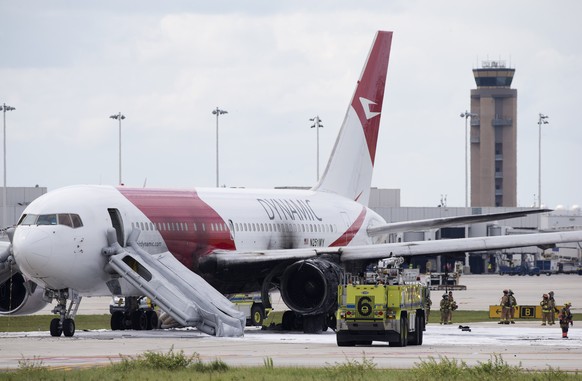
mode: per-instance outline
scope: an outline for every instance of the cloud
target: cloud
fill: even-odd
[[[4,4],[0,20],[0,32],[6,36],[0,68],[0,101],[18,108],[8,116],[9,158],[9,185],[39,184],[54,188],[79,182],[117,183],[117,123],[108,116],[122,111],[127,118],[122,123],[124,176],[126,184],[141,186],[146,176],[150,186],[214,186],[215,118],[210,112],[217,106],[230,111],[220,119],[221,182],[227,185],[246,186],[311,185],[315,177],[315,137],[308,118],[318,115],[325,121],[320,137],[322,169],[329,154],[376,29],[395,30],[373,186],[401,188],[404,205],[435,205],[445,193],[450,206],[464,206],[464,121],[457,115],[469,107],[469,90],[475,87],[471,70],[484,59],[505,59],[517,70],[513,86],[518,89],[518,204],[529,205],[537,187],[537,113],[550,114],[551,127],[544,131],[544,172],[548,205],[580,203],[582,181],[571,175],[570,164],[578,161],[580,130],[574,113],[581,77],[582,49],[572,42],[581,38],[576,18],[582,6],[574,1],[551,5],[542,1],[490,2],[484,7],[461,1],[416,1],[384,2],[371,0],[355,3],[347,1],[299,2],[203,2],[177,1],[161,4],[151,1],[82,3],[29,1]],[[572,180],[571,186],[555,187],[566,178]],[[549,16],[567,5],[559,18]]]

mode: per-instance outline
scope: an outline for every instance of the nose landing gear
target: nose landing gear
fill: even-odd
[[[74,319],[76,315],[80,302],[82,298],[74,291],[69,289],[65,289],[63,290],[45,290],[45,299],[52,301],[53,299],[57,299],[57,305],[52,311],[53,314],[59,314],[60,317],[52,319],[50,325],[50,334],[54,337],[59,337],[63,335],[66,337],[72,337],[75,332],[75,323]],[[69,306],[67,309],[67,301],[70,297],[71,301]]]

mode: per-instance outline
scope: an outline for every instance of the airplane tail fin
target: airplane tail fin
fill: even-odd
[[[376,35],[347,112],[325,171],[319,182],[313,189],[319,191],[336,193],[366,205],[368,204],[374,162],[388,65],[392,38],[392,32],[379,31]]]

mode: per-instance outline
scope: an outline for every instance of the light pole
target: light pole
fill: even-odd
[[[464,143],[465,147],[465,207],[469,206],[469,179],[468,148],[468,118],[478,116],[474,113],[470,113],[466,110],[465,112],[460,114],[460,118],[465,118],[465,139]]]
[[[539,133],[538,158],[539,159],[538,166],[538,207],[542,208],[542,199],[541,194],[542,196],[541,187],[541,151],[541,128],[542,124],[547,124],[549,123],[547,119],[549,118],[548,116],[541,113],[539,113],[538,124]]]
[[[320,116],[315,116],[315,117],[308,119],[313,122],[315,123],[310,127],[316,129],[317,143],[316,156],[316,160],[317,166],[316,164],[317,170],[317,180],[318,182],[320,177],[319,162],[320,162],[319,157],[319,128],[325,127],[321,124],[322,120],[318,117]]]
[[[119,185],[122,185],[122,159],[121,138],[121,121],[126,118],[126,117],[119,112],[118,114],[112,115],[111,114],[110,118],[115,119],[119,121]]]
[[[3,220],[2,222],[5,226],[7,222],[7,166],[6,161],[7,163],[6,156],[6,112],[15,110],[15,107],[8,106],[4,103],[1,107],[3,112],[3,188],[4,186],[3,195]]]
[[[219,115],[227,114],[228,113],[226,110],[222,110],[217,107],[216,108],[216,109],[212,111],[212,114],[216,115],[216,186],[218,189],[219,185]]]

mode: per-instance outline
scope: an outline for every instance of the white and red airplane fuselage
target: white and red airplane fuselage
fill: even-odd
[[[45,288],[54,289],[73,288],[82,295],[111,295],[106,283],[112,275],[105,271],[107,260],[101,250],[108,246],[107,229],[116,228],[119,242],[123,247],[126,238],[133,229],[140,229],[138,244],[146,251],[153,254],[169,251],[186,266],[194,271],[199,271],[199,261],[209,254],[221,250],[237,252],[372,244],[374,240],[365,232],[368,227],[385,224],[384,218],[361,204],[331,193],[308,190],[253,190],[221,188],[202,188],[191,190],[150,189],[103,186],[72,186],[53,191],[29,205],[14,234],[14,256],[22,272]],[[262,276],[258,268],[256,274],[230,274],[231,282],[224,279],[216,284],[221,292],[241,292],[241,285],[236,279],[256,286]],[[69,226],[70,215],[81,221],[81,226]],[[214,274],[208,274],[208,279],[213,280]],[[127,289],[123,294],[132,294]]]

